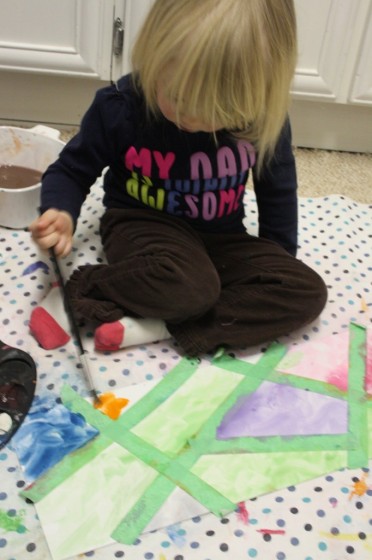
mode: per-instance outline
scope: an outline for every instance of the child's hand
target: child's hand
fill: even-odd
[[[54,247],[56,255],[64,257],[69,254],[72,248],[72,241],[74,225],[71,215],[67,212],[54,209],[49,209],[33,222],[31,223],[29,227],[33,240],[44,250]]]

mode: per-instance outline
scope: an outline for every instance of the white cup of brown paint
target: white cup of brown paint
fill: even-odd
[[[56,160],[64,144],[59,138],[60,132],[52,128],[39,125],[30,129],[4,126],[0,126],[0,226],[16,229],[25,229],[39,215],[41,180],[42,175],[49,165]]]

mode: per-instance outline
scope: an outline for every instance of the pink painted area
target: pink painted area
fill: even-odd
[[[348,384],[349,344],[349,330],[346,330],[339,334],[326,337],[320,340],[302,343],[290,349],[283,360],[280,363],[277,369],[282,372],[329,383],[335,386],[342,391],[347,391]],[[367,345],[366,376],[365,387],[368,394],[372,395],[372,329],[367,329]]]
[[[244,523],[246,525],[250,524],[249,523],[249,513],[246,506],[245,502],[240,502],[238,505],[238,519]]]
[[[335,386],[342,391],[346,392],[348,388],[348,364],[340,364],[339,368],[332,371],[328,374],[326,380],[327,382]]]

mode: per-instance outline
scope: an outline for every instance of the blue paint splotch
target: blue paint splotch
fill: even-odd
[[[81,415],[70,412],[67,408],[51,399],[43,398],[35,402],[19,430],[13,438],[12,445],[24,470],[24,475],[28,483],[33,482],[50,468],[62,460],[64,456],[84,445],[98,434],[97,430],[87,424]]]
[[[166,529],[168,536],[170,539],[177,547],[182,548],[186,545],[185,531],[183,530],[179,524],[175,524],[175,525],[170,526]]]
[[[23,271],[22,276],[25,276],[34,272],[39,269],[43,270],[44,272],[49,273],[49,268],[47,264],[42,261],[35,261],[37,262],[33,263],[26,267],[27,268]]]

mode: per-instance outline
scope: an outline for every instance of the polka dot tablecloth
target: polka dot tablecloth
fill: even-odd
[[[372,558],[372,477],[367,469],[350,470],[346,469],[248,501],[242,510],[220,519],[209,514],[184,521],[158,531],[143,534],[132,546],[113,544],[78,556],[98,560],[237,560],[248,559],[271,560],[368,560]],[[280,341],[291,346],[341,332],[348,328],[351,321],[366,325],[371,324],[371,233],[372,215],[371,208],[340,196],[315,199],[300,199],[300,248],[298,256],[323,276],[329,288],[329,302],[318,321]],[[47,255],[38,251],[31,241],[28,232],[0,228],[0,305],[1,339],[8,344],[30,353],[36,362],[38,373],[37,398],[46,397],[58,400],[62,385],[68,383],[83,395],[87,394],[81,371],[76,344],[72,341],[62,348],[49,352],[41,349],[29,333],[28,322],[31,311],[46,295],[54,278],[52,265]],[[19,496],[19,492],[26,484],[15,452],[11,444],[0,451],[0,560],[50,560],[51,556],[33,505]],[[173,340],[131,348],[114,354],[94,354],[90,327],[83,327],[82,334],[98,389],[104,391],[165,376],[179,361],[182,355]],[[100,186],[97,182],[85,204],[76,234],[73,253],[61,263],[65,279],[78,265],[104,262],[98,231],[99,218],[102,212]],[[249,190],[246,195],[248,231],[257,232],[257,214],[254,196]],[[264,348],[238,349],[233,353],[240,359],[247,359]]]

